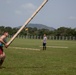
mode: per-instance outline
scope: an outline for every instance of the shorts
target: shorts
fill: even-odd
[[[3,54],[3,47],[0,47],[0,54]]]
[[[46,43],[43,43],[43,46],[46,46]]]

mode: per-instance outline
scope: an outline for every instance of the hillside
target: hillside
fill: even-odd
[[[32,27],[32,28],[36,27],[38,29],[47,29],[52,31],[56,29],[52,27],[51,27],[41,24],[28,24],[27,28],[28,27]]]

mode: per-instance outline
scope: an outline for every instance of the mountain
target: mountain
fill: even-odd
[[[51,27],[41,24],[34,24],[30,23],[32,24],[28,24],[27,27],[31,27],[32,28],[36,27],[38,29],[47,29],[53,31],[56,29],[52,27]]]

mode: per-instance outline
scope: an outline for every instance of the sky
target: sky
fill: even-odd
[[[44,24],[44,25],[56,28],[63,27],[76,28],[76,0],[48,0],[47,4],[41,9],[41,10],[30,23],[39,24]],[[35,11],[41,4],[44,0],[0,0],[0,26],[6,26],[15,27],[22,26],[31,16]]]

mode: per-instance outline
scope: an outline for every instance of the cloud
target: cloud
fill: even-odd
[[[21,5],[21,8],[25,9],[27,12],[31,12],[35,11],[36,7],[35,5],[31,3],[29,3]]]
[[[23,4],[21,7],[25,9],[35,9],[35,5],[34,5],[31,3],[26,3],[28,4]]]
[[[76,20],[76,17],[72,16],[70,16],[69,19],[72,20]]]
[[[6,3],[9,4],[13,1],[11,0],[6,0]]]
[[[18,15],[21,15],[23,13],[19,10],[17,10],[14,12]]]
[[[14,12],[18,15],[23,15],[21,14],[26,13],[26,15],[32,14],[36,9],[36,6],[34,4],[30,3],[25,3],[27,4],[23,4]]]

